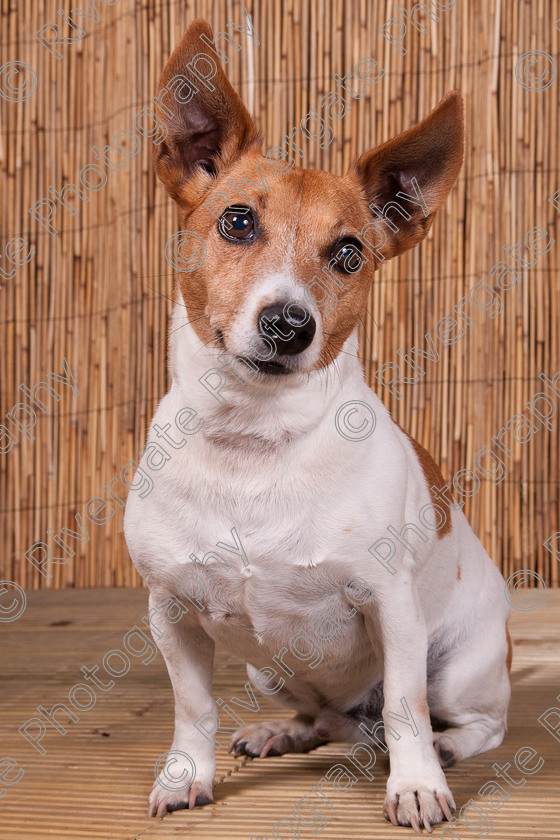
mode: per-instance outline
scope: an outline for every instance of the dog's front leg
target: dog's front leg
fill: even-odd
[[[150,609],[152,634],[165,660],[173,688],[175,703],[175,728],[172,746],[160,763],[162,769],[154,784],[149,800],[149,815],[162,817],[168,811],[202,805],[212,801],[212,788],[215,771],[214,744],[193,725],[201,716],[216,713],[216,706],[211,695],[214,643],[199,625],[192,623],[186,624],[184,619],[172,624],[162,616],[160,608],[165,594],[150,592]]]
[[[377,644],[381,641],[383,652],[383,686],[384,700],[383,717],[390,760],[390,771],[384,808],[384,815],[395,824],[412,825],[418,832],[423,824],[429,831],[431,825],[451,817],[455,804],[433,746],[433,737],[427,700],[427,633],[424,619],[415,589],[412,573],[406,570],[403,563],[399,569],[398,580],[394,578],[376,590],[377,597],[366,615],[366,625],[373,642]]]

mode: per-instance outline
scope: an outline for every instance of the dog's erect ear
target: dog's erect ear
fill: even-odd
[[[418,125],[360,157],[352,169],[359,177],[374,219],[385,218],[376,225],[380,240],[375,249],[386,259],[402,253],[417,244],[429,231],[435,215],[445,200],[458,175],[463,160],[463,105],[460,91],[453,91],[445,96],[435,109]]]
[[[169,59],[161,77],[155,102],[158,119],[167,129],[167,136],[155,149],[154,156],[156,172],[172,197],[181,204],[189,204],[188,192],[183,188],[201,169],[213,175],[221,166],[230,163],[243,151],[253,145],[259,145],[259,134],[247,110],[227,79],[216,55],[207,45],[213,38],[212,30],[206,21],[197,18],[190,26]]]

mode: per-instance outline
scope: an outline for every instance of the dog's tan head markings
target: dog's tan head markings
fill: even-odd
[[[205,242],[205,259],[196,269],[179,273],[180,287],[190,321],[200,341],[245,362],[259,376],[310,372],[328,366],[338,355],[359,321],[376,268],[385,260],[402,253],[424,239],[460,170],[463,152],[463,121],[461,93],[452,91],[420,124],[361,156],[343,177],[305,169],[261,153],[261,134],[207,44],[213,37],[207,22],[197,19],[189,28],[164,68],[155,102],[159,120],[168,133],[155,150],[155,171],[178,206],[180,225]],[[194,66],[198,71],[198,86],[188,76]]]

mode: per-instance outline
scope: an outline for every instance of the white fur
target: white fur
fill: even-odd
[[[382,678],[384,685],[385,713],[403,714],[404,697],[418,730],[385,718],[401,737],[387,737],[391,763],[386,810],[404,824],[430,824],[443,818],[442,798],[455,807],[433,745],[435,741],[460,759],[498,745],[504,735],[509,697],[505,628],[508,611],[503,579],[459,510],[452,511],[452,533],[440,539],[434,531],[426,544],[416,538],[416,556],[401,547],[392,561],[398,572],[392,576],[367,550],[376,539],[387,535],[386,526],[418,521],[418,511],[431,501],[423,472],[410,442],[366,383],[358,360],[356,331],[349,337],[336,361],[321,371],[272,378],[243,371],[245,385],[229,375],[222,405],[198,381],[217,361],[217,349],[204,347],[189,324],[183,301],[176,303],[171,335],[171,388],[155,412],[148,440],[158,441],[152,425],[171,423],[182,407],[194,408],[205,423],[154,477],[155,487],[145,500],[131,491],[126,507],[125,534],[133,562],[149,585],[151,605],[170,595],[181,597],[178,581],[194,553],[200,558],[220,541],[233,545],[230,529],[236,528],[249,564],[245,567],[240,553],[227,552],[228,569],[212,561],[213,578],[201,613],[192,607],[180,622],[155,621],[163,637],[154,635],[167,663],[176,699],[176,727],[173,748],[190,754],[198,766],[195,784],[174,795],[156,782],[151,799],[152,812],[163,813],[168,805],[194,802],[199,791],[210,795],[215,766],[212,746],[192,724],[203,714],[217,710],[210,693],[214,641],[219,643],[257,669],[273,665],[272,658],[323,609],[322,597],[332,593],[349,609],[343,594],[348,579],[361,576],[375,592],[375,599],[342,624],[336,637],[322,643],[323,661],[312,670],[303,661],[294,678],[285,680],[291,695],[283,698],[301,715],[289,730],[278,723],[276,740],[269,727],[249,733],[259,752],[272,743],[306,749],[327,737],[346,736],[352,728],[344,713],[359,704]],[[334,426],[337,409],[349,400],[362,400],[376,413],[376,431],[363,441],[347,441]],[[234,352],[243,351],[263,290],[306,300],[294,280],[269,277],[233,329]],[[448,652],[426,685],[426,658],[430,639]],[[446,720],[450,729],[434,738],[425,706],[427,696],[431,713]],[[321,340],[320,313],[315,312],[319,331],[307,355],[312,362]],[[355,740],[367,740],[355,727]]]

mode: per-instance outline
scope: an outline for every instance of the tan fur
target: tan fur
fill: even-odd
[[[513,646],[509,630],[506,622],[506,634],[508,649],[507,657],[506,661],[508,672],[511,672],[512,661],[513,657]]]

